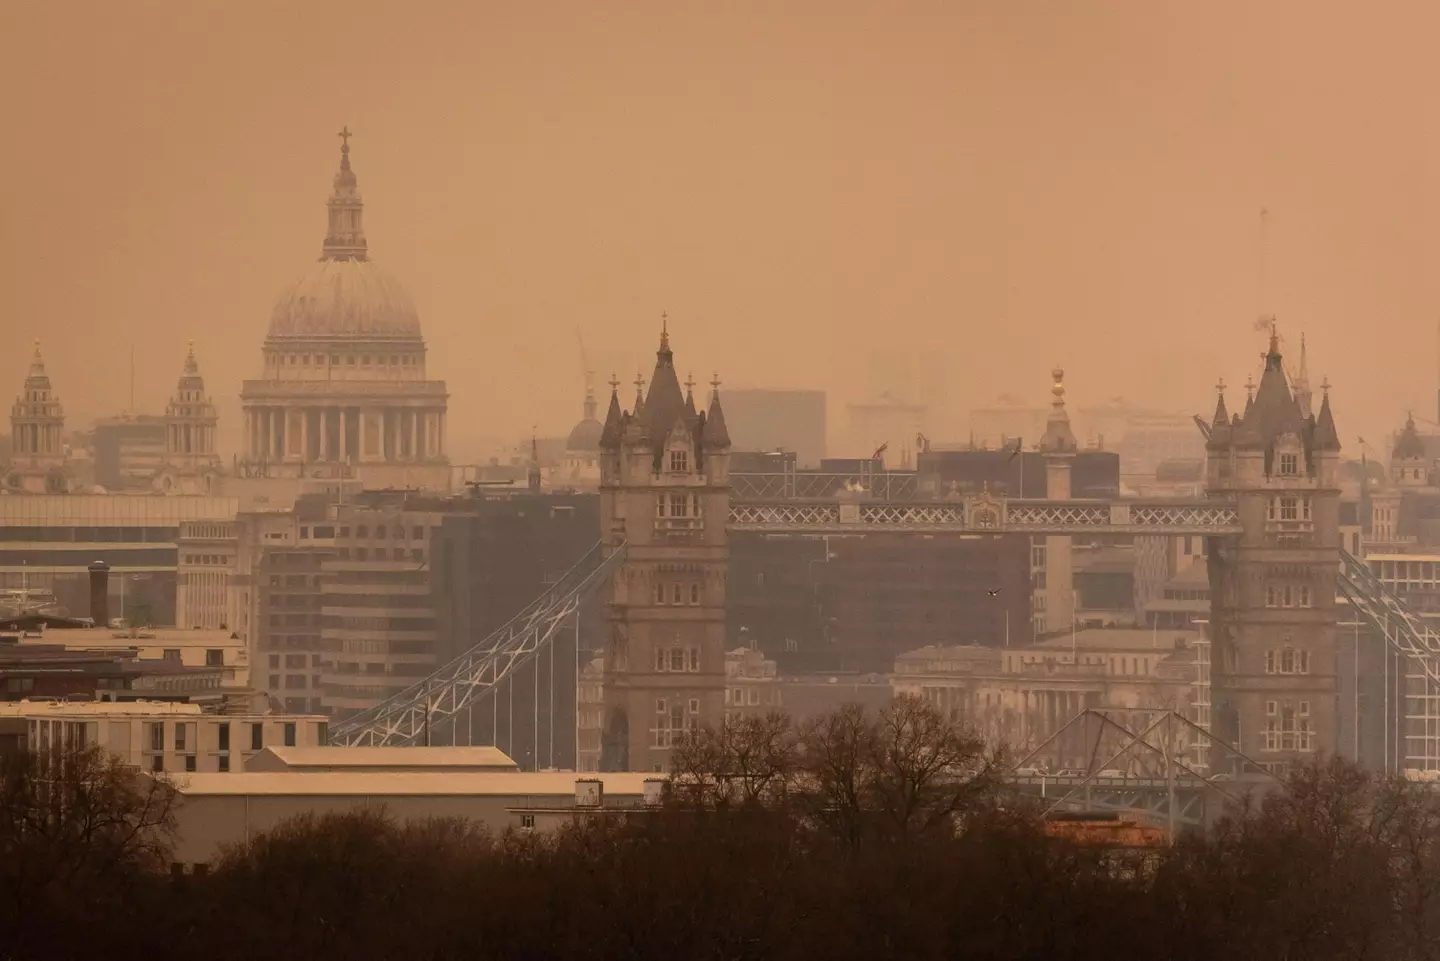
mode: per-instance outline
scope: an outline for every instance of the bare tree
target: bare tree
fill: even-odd
[[[728,719],[717,729],[705,727],[687,734],[672,752],[672,788],[685,802],[710,807],[721,807],[732,804],[750,805],[783,797],[790,787],[798,769],[798,734],[789,716],[783,712],[773,711],[761,716],[745,716]]]
[[[138,879],[159,873],[168,862],[174,831],[175,790],[165,778],[142,775],[98,747],[38,753],[26,751],[0,756],[0,931],[8,935],[11,956],[23,954],[36,936],[63,938],[78,933],[64,920],[74,914],[88,913],[92,917],[125,898]]]

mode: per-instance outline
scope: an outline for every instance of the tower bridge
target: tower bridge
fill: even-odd
[[[579,606],[587,597],[600,596],[607,611],[606,637],[586,645],[604,650],[602,769],[650,770],[667,768],[670,749],[685,732],[723,718],[726,634],[725,607],[729,533],[744,532],[797,535],[952,534],[1043,537],[1047,556],[1046,608],[1056,624],[1070,622],[1070,539],[1075,536],[1205,536],[1210,574],[1213,734],[1274,770],[1338,748],[1336,627],[1346,610],[1369,628],[1371,640],[1402,662],[1404,766],[1440,770],[1440,637],[1341,548],[1338,527],[1338,440],[1327,390],[1316,415],[1302,373],[1291,386],[1273,329],[1261,381],[1240,415],[1228,413],[1222,387],[1207,439],[1206,498],[1189,500],[1075,499],[1070,496],[1070,466],[1078,450],[1065,408],[1062,372],[1055,370],[1052,409],[1040,448],[1046,467],[1045,499],[1011,499],[988,492],[928,501],[917,499],[913,478],[858,491],[851,482],[803,489],[811,481],[729,473],[729,443],[717,380],[704,410],[678,381],[667,331],[663,332],[649,391],[638,391],[631,411],[622,410],[615,381],[601,439],[601,528],[598,545],[574,570],[501,629],[431,675],[370,711],[332,725],[332,741],[347,745],[424,744],[435,727],[496,705],[496,687],[565,631],[579,631]]]

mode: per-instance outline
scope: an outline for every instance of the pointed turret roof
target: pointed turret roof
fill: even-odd
[[[1425,449],[1424,444],[1420,437],[1412,414],[1407,416],[1407,421],[1399,435],[1392,453],[1392,458],[1412,460],[1425,458]]]
[[[725,449],[731,447],[731,441],[726,424],[719,395],[720,382],[717,373],[712,381],[712,393],[710,405],[704,421],[704,444],[707,449],[716,450]]]
[[[656,353],[656,363],[644,404],[643,424],[648,438],[658,450],[678,422],[686,418],[685,401],[674,365],[668,337],[668,316],[662,314],[662,331],[659,346]]]
[[[1207,444],[1210,449],[1217,449],[1222,447],[1228,442],[1230,434],[1230,417],[1225,403],[1224,394],[1225,385],[1222,379],[1217,385],[1217,402],[1215,412],[1211,424],[1211,430]]]
[[[1329,380],[1322,382],[1322,405],[1315,426],[1313,445],[1317,451],[1339,451],[1341,447],[1331,408],[1329,396]]]
[[[1284,432],[1291,431],[1300,436],[1304,435],[1306,419],[1301,413],[1287,381],[1279,348],[1278,333],[1272,324],[1268,353],[1264,356],[1265,368],[1252,402],[1248,404],[1243,423],[1245,430],[1244,440],[1246,445],[1268,447],[1275,438]]]
[[[606,418],[602,430],[600,441],[601,449],[615,449],[619,447],[624,430],[623,414],[618,397],[619,380],[612,374],[611,386],[612,392]]]

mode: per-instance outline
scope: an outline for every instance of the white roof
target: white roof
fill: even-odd
[[[576,780],[601,779],[607,795],[641,797],[645,782],[662,776],[644,773],[620,773],[581,775],[569,772],[461,772],[457,773],[363,772],[284,772],[198,773],[171,776],[181,796],[415,796],[574,797]]]
[[[313,747],[290,747],[277,746],[266,749],[290,768],[321,767],[339,767],[356,768],[379,767],[434,768],[476,766],[516,768],[516,762],[494,746],[392,747],[351,747],[335,746]]]

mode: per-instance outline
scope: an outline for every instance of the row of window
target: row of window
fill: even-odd
[[[701,500],[698,494],[678,493],[671,493],[657,496],[656,502],[657,510],[657,517],[667,518],[700,518],[702,514]]]
[[[1312,592],[1310,586],[1302,584],[1298,585],[1285,584],[1281,585],[1269,585],[1266,589],[1266,608],[1310,608],[1312,604]]]
[[[655,604],[660,605],[670,605],[674,606],[687,605],[695,606],[701,604],[701,591],[700,584],[696,583],[683,584],[678,582],[657,581],[655,585]]]
[[[672,699],[660,698],[656,700],[656,725],[652,729],[652,746],[658,748],[667,748],[678,744],[686,732],[697,729],[699,725],[699,699],[693,698],[686,700],[677,697]]]
[[[1315,750],[1315,737],[1310,716],[1310,701],[1300,701],[1297,707],[1291,707],[1288,703],[1282,706],[1275,701],[1266,701],[1266,720],[1263,730],[1263,749],[1269,751],[1291,751],[1310,752]]]
[[[1290,648],[1285,648],[1277,651],[1273,649],[1266,651],[1265,660],[1265,674],[1305,675],[1310,673],[1310,652],[1306,650],[1298,650]]]
[[[228,565],[230,562],[230,558],[224,555],[212,554],[187,554],[183,556],[183,563],[187,565]]]
[[[675,672],[698,673],[700,669],[700,653],[698,647],[676,647],[656,649],[656,672]]]
[[[341,354],[289,354],[271,353],[269,360],[278,365],[327,367],[337,367],[342,365]],[[403,354],[373,355],[373,365],[379,367],[391,366],[396,367],[416,367],[423,361],[420,354]],[[359,366],[372,366],[372,354],[359,355]],[[356,355],[344,355],[344,366],[356,366],[357,360]]]
[[[1296,522],[1308,522],[1312,520],[1312,502],[1310,497],[1288,496],[1271,497],[1267,504],[1267,521]]]
[[[307,665],[307,654],[285,654],[284,659],[284,666],[288,669],[304,669]],[[279,669],[281,665],[281,654],[271,654],[267,657],[270,669]],[[309,666],[317,667],[321,665],[320,654],[310,655]]]

